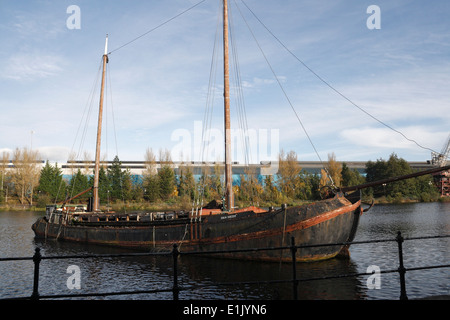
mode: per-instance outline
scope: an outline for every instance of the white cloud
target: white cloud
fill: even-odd
[[[38,55],[29,53],[25,54],[21,52],[10,57],[7,62],[3,72],[3,77],[15,80],[33,80],[53,76],[59,73],[63,70],[63,59],[55,55]]]
[[[399,134],[387,128],[382,128],[364,127],[362,128],[348,129],[341,132],[340,137],[346,140],[350,144],[359,146],[363,146],[366,148],[377,148],[394,149],[399,150],[403,149],[415,151],[420,148],[415,142],[407,140]],[[404,127],[397,129],[415,141],[420,145],[427,148],[439,148],[439,146],[448,134],[448,132],[432,132],[429,128],[416,126],[409,127]]]
[[[70,150],[68,147],[54,146],[46,146],[44,147],[40,147],[37,149],[39,153],[40,158],[43,160],[48,160],[53,162],[64,163],[68,160]]]

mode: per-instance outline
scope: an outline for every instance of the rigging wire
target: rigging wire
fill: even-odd
[[[287,101],[294,113],[308,140],[310,143],[324,170],[327,174],[332,186],[335,187],[334,182],[325,165],[310,136],[299,115],[295,109],[281,82],[274,69],[270,63],[255,35],[241,11],[235,0],[234,1],[236,6],[240,14],[251,34],[253,38],[270,69],[275,79],[279,86]]]
[[[229,32],[230,38],[232,58],[231,60],[233,68],[230,70],[233,77],[234,83],[233,87],[235,92],[237,117],[238,118],[239,134],[241,142],[242,153],[244,157],[245,174],[246,178],[242,182],[242,175],[241,178],[241,187],[244,181],[248,193],[250,191],[250,199],[256,199],[256,191],[254,187],[256,177],[254,171],[250,165],[252,161],[250,140],[245,101],[242,82],[242,78],[240,70],[239,57],[237,47],[237,40],[235,36],[237,34],[234,29],[233,10],[228,10],[230,23],[229,24],[230,28]]]
[[[201,4],[207,0],[203,0],[199,2],[181,12],[162,23],[144,33],[120,46],[117,48],[109,52],[108,55],[119,50],[128,45],[134,42],[152,32],[156,30],[175,19],[193,9]]]
[[[81,126],[84,120],[84,125],[80,140],[80,145],[79,143],[78,151],[75,156],[76,159],[80,156],[82,148],[86,139],[88,128],[88,124],[90,117],[92,113],[95,95],[99,83],[102,66],[102,61],[101,59],[99,66],[96,76],[89,95],[88,99],[86,103],[85,109],[80,120],[79,126],[76,133],[73,145],[72,144],[71,152],[75,151],[74,150],[76,141],[77,141]]]
[[[107,66],[107,77],[106,94],[106,99],[105,99],[107,107],[111,106],[109,109],[111,110],[112,122],[113,131],[114,135],[114,139],[116,155],[120,160],[118,147],[117,136],[115,118],[113,101],[112,96],[112,89],[111,74],[110,67]],[[125,197],[124,191],[123,180],[124,176],[123,176],[122,172],[120,172],[119,179],[120,189],[121,193],[122,201],[125,204]],[[109,92],[109,97],[110,101],[108,105],[108,94]],[[124,209],[127,214],[126,207],[124,204]],[[109,91],[108,92],[108,87],[109,87]],[[109,203],[109,198],[108,201]]]
[[[70,155],[74,157],[73,161],[74,160],[80,158],[81,153],[86,139],[88,128],[88,124],[92,113],[95,95],[98,87],[102,66],[102,60],[101,60],[89,94],[87,101],[86,101],[84,110],[78,126],[74,141],[71,148]],[[76,186],[77,181],[75,179],[72,185],[72,189],[70,190],[70,194],[69,199],[73,196]],[[79,135],[81,130],[80,142],[79,143],[78,150],[74,155],[75,146]],[[62,185],[62,180],[58,188],[57,196],[55,199],[55,205],[61,191]],[[82,129],[83,122],[84,125]]]
[[[112,97],[112,87],[111,83],[110,67],[108,67],[107,70],[107,77],[109,89],[109,95],[111,107],[112,122],[114,135],[114,139],[116,152],[116,155],[119,156],[118,144],[117,139],[116,125],[115,120],[114,107]],[[108,86],[107,89],[108,91]]]
[[[245,165],[248,166],[251,162],[250,146],[248,124],[246,113],[245,101],[244,96],[240,70],[239,63],[239,59],[235,36],[234,26],[233,19],[232,10],[229,10],[229,14],[230,24],[229,22],[230,29],[229,31],[231,47],[232,57],[232,66],[235,68],[230,70],[234,78],[235,84],[233,87],[235,91],[236,103],[240,137],[241,137],[242,151],[243,152]]]
[[[220,5],[219,7],[217,17],[216,29],[210,68],[210,73],[205,108],[204,117],[202,127],[201,145],[199,158],[202,163],[205,161],[205,157],[209,154],[209,142],[207,145],[207,141],[210,141],[211,133],[212,113],[213,115],[214,100],[216,84],[216,78],[219,60],[219,40],[220,24],[221,20],[220,15]],[[207,183],[206,176],[208,172],[204,168],[199,186],[199,191],[197,201],[197,207],[200,203],[203,207],[203,200]],[[195,200],[194,198],[193,209],[194,211]]]
[[[283,48],[290,54],[299,62],[318,79],[340,96],[362,112],[373,119],[389,129],[399,134],[408,141],[412,142],[422,149],[430,151],[435,152],[433,149],[423,146],[413,139],[408,138],[405,134],[372,115],[349,98],[338,90],[322,77],[308,66],[304,61],[299,58],[278,38],[258,17],[250,7],[246,4],[244,0],[240,0],[243,3],[256,19]]]
[[[268,59],[256,37],[249,25],[247,21],[243,15],[236,2],[235,2],[242,17],[253,38],[270,69],[274,77],[283,93],[295,115],[301,126],[308,139],[316,154],[320,162],[322,163],[322,160],[319,153],[318,152],[300,117],[294,107],[278,77]]]
[[[218,47],[218,43],[219,39],[218,35],[219,31],[219,16],[218,19],[215,37],[211,63],[210,68],[210,74],[208,86],[204,116],[202,130],[202,147],[200,150],[200,157],[201,161],[205,161],[205,157],[209,154],[209,146],[206,142],[210,140],[212,118],[214,103],[215,92],[216,84],[216,78],[219,52]]]

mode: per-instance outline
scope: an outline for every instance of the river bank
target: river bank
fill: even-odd
[[[184,201],[169,201],[165,202],[161,201],[153,202],[147,202],[127,201],[126,203],[120,202],[113,203],[102,207],[104,209],[108,208],[110,210],[118,212],[129,211],[159,211],[184,210],[192,211],[192,204]],[[406,198],[406,197],[401,198],[380,197],[372,200],[374,204],[398,204],[429,203],[437,202],[440,203],[450,203],[450,197],[441,197],[428,201],[422,201],[415,199]],[[16,204],[0,204],[0,211],[26,211],[45,212],[45,207],[41,207],[34,205],[20,204],[14,203]],[[244,207],[254,205],[264,208],[272,207],[281,207],[282,204],[275,204],[267,202],[255,204],[251,203],[237,202],[237,207]],[[313,202],[315,201],[295,200],[287,201],[287,206],[297,206]],[[371,203],[372,199],[362,199],[366,203]]]
[[[374,200],[374,204],[401,204],[422,203],[434,203],[432,202],[446,203],[450,202],[450,197],[439,197],[439,198],[428,201],[421,201],[416,199],[402,198],[397,198],[382,197],[373,199]]]

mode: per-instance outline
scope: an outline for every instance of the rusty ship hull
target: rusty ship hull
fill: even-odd
[[[171,250],[175,243],[181,252],[194,252],[236,250],[285,246],[289,246],[293,236],[297,245],[311,245],[337,243],[352,241],[356,233],[359,217],[362,213],[360,196],[358,191],[357,196],[347,197],[339,194],[332,198],[296,207],[287,207],[269,211],[247,210],[230,213],[211,214],[194,217],[190,216],[183,218],[176,217],[169,220],[157,220],[151,221],[126,219],[110,221],[100,214],[91,214],[88,221],[69,221],[61,216],[54,215],[53,220],[43,216],[31,226],[37,238],[50,238],[67,241],[133,248],[141,250],[159,252]],[[332,258],[348,249],[342,245],[301,248],[297,251],[297,261],[314,261]],[[262,251],[225,253],[215,254],[222,257],[253,260],[272,261],[288,260],[292,259],[290,251],[284,249],[282,254],[277,250],[260,250]]]

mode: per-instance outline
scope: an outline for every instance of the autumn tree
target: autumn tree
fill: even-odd
[[[259,203],[262,199],[263,193],[263,189],[259,181],[254,167],[246,167],[243,175],[240,175],[240,179],[239,194],[237,195],[237,199],[255,204]]]
[[[14,166],[11,177],[15,188],[15,191],[20,200],[21,204],[24,204],[26,200],[31,206],[33,203],[33,197],[34,191],[38,184],[40,171],[39,168],[39,155],[37,151],[29,150],[26,148],[21,149],[17,148],[14,152],[12,161]]]
[[[263,200],[271,203],[275,203],[278,202],[279,194],[279,192],[274,181],[273,176],[269,175],[267,175],[264,179],[263,196]]]
[[[143,170],[143,174],[144,178],[149,176],[157,174],[156,162],[156,158],[154,153],[152,149],[151,148],[147,148],[144,157],[144,163],[145,169]]]
[[[342,169],[341,163],[340,165],[336,160],[336,157],[334,153],[328,154],[327,172],[329,176],[334,184],[334,186],[339,187],[341,186],[342,177],[341,173]]]
[[[198,182],[199,190],[199,196],[201,199],[205,199],[209,200],[214,197],[211,196],[212,193],[210,187],[211,183],[211,177],[209,173],[211,169],[207,166],[203,166],[202,169],[202,173],[200,178]]]
[[[192,200],[196,199],[197,195],[196,187],[196,183],[194,178],[192,166],[188,164],[183,164],[179,166],[179,174],[178,192],[179,196],[187,198],[190,200]]]
[[[329,185],[329,177],[328,173],[325,169],[321,169],[320,179],[319,186],[320,188],[327,187],[325,186]]]
[[[173,162],[172,162],[170,153],[167,149],[165,150],[160,150],[160,161],[161,167],[158,172],[159,184],[159,194],[162,200],[166,200],[170,198],[174,193],[176,189],[175,173],[173,169]]]
[[[221,199],[224,195],[225,191],[224,188],[224,184],[221,178],[224,174],[224,166],[217,163],[216,162],[213,169],[213,173],[210,175],[209,180],[209,185],[211,197],[214,199]]]
[[[144,198],[151,202],[157,201],[159,198],[159,178],[157,173],[156,160],[155,154],[151,148],[147,148],[146,152],[144,156],[144,164],[145,168],[143,172],[143,183],[142,183],[144,190]]]
[[[9,163],[9,153],[4,151],[0,159],[0,173],[1,177],[0,192],[0,203],[3,203],[5,198],[5,187],[9,178],[9,176],[7,170]]]
[[[92,162],[92,157],[89,152],[85,151],[83,154],[83,162],[84,170],[83,174],[85,175],[89,175],[90,171],[90,167],[93,161]]]
[[[304,183],[302,182],[300,177],[300,173],[302,169],[298,162],[297,155],[294,151],[290,151],[286,155],[282,149],[279,156],[279,166],[277,175],[278,177],[278,185],[281,192],[286,196],[293,199],[299,191],[300,188],[304,187]]]

